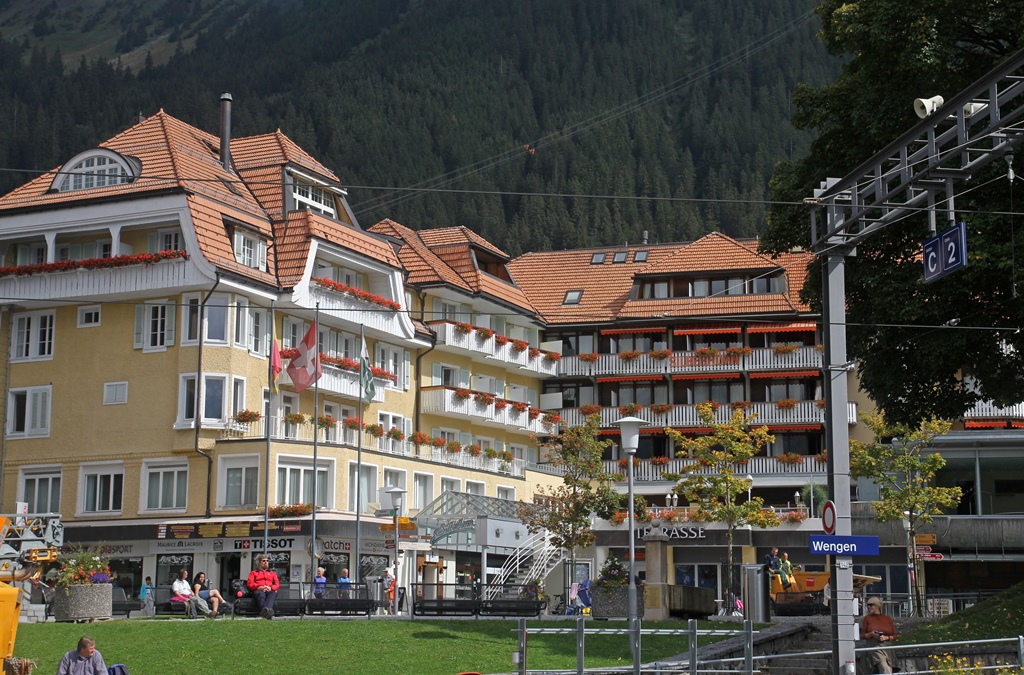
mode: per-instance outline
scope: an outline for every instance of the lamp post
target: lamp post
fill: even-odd
[[[391,496],[394,528],[395,556],[395,563],[394,580],[395,590],[392,609],[393,616],[397,617],[399,604],[399,586],[398,582],[399,566],[399,516],[401,512],[405,490],[398,486],[390,488],[385,492]]]
[[[624,417],[612,423],[620,427],[621,446],[627,457],[628,497],[627,509],[629,548],[629,574],[627,599],[631,648],[634,675],[640,675],[640,633],[637,612],[637,592],[635,576],[635,539],[634,474],[633,459],[638,448],[640,427],[648,425],[645,420],[635,417]]]
[[[752,474],[747,474],[746,479],[748,482],[748,502],[752,501],[752,488],[753,478]]]

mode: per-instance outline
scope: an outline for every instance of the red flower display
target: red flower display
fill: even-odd
[[[167,250],[162,252],[127,255],[119,255],[106,258],[93,258],[82,260],[69,260],[25,265],[0,267],[0,277],[68,271],[79,269],[104,269],[117,268],[140,264],[154,264],[164,260],[189,259],[187,252],[179,250]]]
[[[351,296],[362,301],[396,311],[401,309],[401,305],[398,303],[380,296],[330,279],[315,277],[310,281],[323,288]]]

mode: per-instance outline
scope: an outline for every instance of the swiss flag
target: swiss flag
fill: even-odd
[[[300,392],[306,389],[319,379],[322,374],[317,342],[318,333],[316,320],[314,321],[302,340],[297,346],[297,354],[291,361],[286,370],[293,383],[295,391]]]

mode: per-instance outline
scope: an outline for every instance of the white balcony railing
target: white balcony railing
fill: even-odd
[[[50,298],[103,297],[113,294],[133,295],[139,293],[149,293],[161,289],[178,289],[182,287],[208,283],[210,279],[201,274],[194,263],[181,259],[159,261],[153,264],[139,264],[122,267],[98,269],[78,269],[70,271],[41,273],[21,276],[14,275],[3,277],[0,281],[4,296],[13,300]]]
[[[542,353],[531,357],[530,349],[516,350],[511,342],[499,346],[494,335],[482,339],[476,330],[467,333],[460,330],[455,323],[444,321],[428,322],[429,327],[437,333],[437,343],[463,351],[472,357],[499,361],[507,365],[513,365],[538,375],[548,377],[556,375],[558,371],[558,361],[547,357]]]
[[[376,438],[367,432],[344,428],[341,423],[329,429],[316,429],[311,421],[300,424],[287,424],[282,418],[272,417],[270,421],[271,440],[289,442],[312,443],[316,432],[318,443],[328,447],[338,447],[357,448],[361,437],[363,450],[419,459],[440,464],[519,477],[525,475],[526,463],[523,459],[504,460],[500,458],[489,458],[483,455],[473,456],[464,452],[453,453],[426,445],[416,446],[406,438],[400,441],[385,436]],[[233,423],[221,433],[221,440],[265,440],[266,418],[251,423]]]
[[[757,414],[754,425],[824,424],[824,411],[816,401],[798,401],[794,408],[779,408],[776,403],[751,403],[746,411],[748,415]],[[705,425],[697,413],[697,406],[691,404],[673,405],[666,413],[656,413],[648,406],[633,415],[644,420],[654,427],[701,427]],[[572,426],[584,424],[586,420],[577,408],[566,408],[559,412],[565,426]],[[600,412],[600,427],[612,427],[614,421],[623,416],[618,407],[604,407]],[[727,405],[722,405],[715,413],[715,423],[727,423],[735,412]],[[847,422],[854,425],[857,421],[857,408],[855,402],[847,402]]]
[[[309,287],[311,303],[319,302],[321,311],[328,313],[338,312],[337,316],[341,316],[354,324],[362,324],[369,329],[373,329],[395,335],[404,335],[404,328],[400,322],[400,312],[390,311],[381,307],[356,298],[345,293],[336,292],[311,282]]]
[[[322,374],[318,382],[320,390],[325,393],[340,395],[358,399],[363,395],[358,373],[333,366],[322,364]],[[390,382],[383,378],[375,378],[376,386],[373,401],[378,402],[384,402],[386,387]],[[278,383],[291,387],[292,383],[286,369],[280,373]]]
[[[1024,419],[1024,403],[1019,403],[1008,406],[996,406],[990,401],[975,404],[964,413],[964,420],[985,419],[992,419],[996,418],[1001,419],[1020,420]]]
[[[468,398],[462,399],[456,393],[458,389],[450,387],[432,387],[421,390],[421,412],[425,414],[435,414],[467,419],[477,423],[511,428],[532,433],[550,434],[557,433],[557,425],[544,425],[545,414],[541,413],[532,420],[529,407],[525,410],[517,410],[514,403],[495,398],[489,402],[478,401],[474,391]],[[504,408],[499,407],[499,401],[505,403]]]
[[[702,355],[692,351],[674,353],[666,359],[656,359],[644,352],[632,360],[624,360],[617,354],[600,354],[594,363],[581,361],[579,356],[565,356],[559,362],[559,376],[590,376],[613,375],[620,376],[662,374],[712,374],[728,372],[757,371],[821,370],[822,354],[814,347],[800,347],[791,353],[778,354],[771,348],[753,349],[749,355],[719,353],[714,355]]]
[[[735,465],[734,470],[739,475],[761,476],[791,474],[827,474],[827,462],[823,460],[824,456],[804,456],[799,463],[793,464],[781,461],[777,458],[758,456],[752,458],[744,465]],[[640,459],[634,467],[634,479],[638,481],[661,481],[663,473],[682,473],[683,467],[698,463],[691,459],[670,459],[667,464],[659,465],[653,464],[648,460]],[[614,460],[605,460],[603,469],[611,474],[624,473],[627,469],[622,461]],[[700,467],[689,472],[696,475],[708,475],[716,473],[711,467]]]

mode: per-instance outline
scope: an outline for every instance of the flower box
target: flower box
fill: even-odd
[[[627,458],[621,458],[618,462],[618,466],[621,468],[627,468],[629,459]],[[635,467],[640,466],[641,460],[633,456],[633,466]]]
[[[579,407],[579,413],[583,416],[588,417],[591,415],[599,413],[602,409],[602,406],[595,404],[586,404]]]
[[[476,457],[480,456],[482,453],[481,447],[477,444],[468,444],[462,448],[462,451],[471,456]]]
[[[237,412],[234,416],[234,420],[237,422],[246,424],[259,421],[261,418],[261,412],[245,409]]]
[[[385,432],[384,428],[379,424],[370,424],[365,426],[365,431],[369,434],[374,438],[378,439],[384,436]]]
[[[507,463],[511,463],[515,459],[513,454],[507,450],[502,450],[497,452],[497,459],[502,462]]]
[[[401,310],[401,305],[396,302],[375,294],[326,278],[312,277],[311,282],[323,288],[354,297],[359,300],[395,311]]]
[[[591,616],[595,618],[625,618],[629,616],[629,589],[627,580],[627,584],[613,586],[596,582],[592,586],[592,599]],[[643,619],[645,604],[645,589],[643,585],[636,586],[637,600],[636,616]]]
[[[538,348],[532,347],[529,350],[529,358],[534,359],[541,355],[542,351]]]
[[[558,413],[545,413],[543,418],[542,423],[549,426],[563,423],[563,420]]]
[[[473,327],[471,324],[464,322],[455,322],[455,328],[456,332],[461,335],[467,335],[473,332]]]
[[[821,410],[824,410],[826,407],[826,401],[823,399],[817,399],[815,402],[816,407]]]
[[[653,404],[649,406],[650,410],[654,413],[660,415],[664,415],[671,411],[673,407],[671,404],[663,403],[665,404]]]
[[[317,417],[317,424],[318,428],[326,430],[334,427],[337,423],[336,419],[329,415],[322,415]]]
[[[529,411],[529,417],[531,421],[535,420],[539,417],[541,413],[540,409],[531,407]]]
[[[514,351],[520,353],[529,349],[529,345],[527,341],[520,339],[516,339],[511,342],[513,352]]]
[[[474,399],[477,404],[483,406],[489,405],[494,403],[496,397],[492,394],[487,393],[483,392],[476,392],[474,395]]]
[[[725,348],[725,354],[732,357],[749,356],[752,354],[752,348],[747,346],[739,347],[735,346]]]
[[[636,403],[631,403],[623,405],[618,408],[619,412],[624,416],[633,416],[639,413],[643,410],[644,406]]]
[[[804,459],[803,455],[796,453],[785,453],[775,458],[779,463],[791,465],[798,465],[803,463]]]
[[[494,403],[495,410],[498,411],[506,409],[509,405],[509,401],[502,399],[496,399]]]
[[[405,439],[405,435],[403,431],[396,427],[391,427],[386,433],[387,437],[392,440],[399,442],[403,441]]]
[[[665,360],[671,357],[673,354],[672,350],[668,349],[661,349],[659,350],[654,350],[649,353],[649,356],[653,359],[659,361]]]
[[[495,343],[500,347],[507,345],[511,340],[509,337],[502,334],[495,334]]]
[[[435,448],[440,449],[446,446],[448,441],[443,437],[434,437],[430,439],[430,444]]]
[[[313,510],[311,503],[296,503],[294,504],[279,504],[271,506],[269,510],[269,517],[275,518],[300,517],[311,514]]]
[[[635,350],[627,350],[618,353],[619,359],[627,363],[631,362],[639,358],[642,354],[642,352]]]
[[[301,413],[289,413],[284,415],[284,423],[291,425],[295,425],[304,424],[307,420],[306,414]]]
[[[112,591],[113,585],[109,583],[95,583],[97,584],[75,585],[58,587],[52,602],[52,612],[56,621],[65,622],[94,621],[100,619],[110,619],[112,615]]]
[[[358,418],[348,417],[343,420],[343,425],[346,429],[355,430],[359,430],[363,428],[363,422]]]
[[[544,361],[547,363],[557,363],[561,358],[561,354],[554,352],[544,352]]]
[[[783,399],[776,402],[776,406],[778,409],[785,410],[794,409],[797,405],[797,401],[794,399]]]
[[[68,260],[24,265],[0,267],[0,277],[28,275],[53,272],[72,271],[79,269],[87,270],[117,268],[140,264],[154,264],[161,261],[178,259],[189,260],[188,252],[177,250],[168,250],[160,252],[113,256],[108,258],[94,258],[82,260]]]
[[[787,355],[792,354],[797,351],[799,345],[791,343],[786,343],[782,344],[777,344],[772,347],[772,351],[777,356]]]
[[[807,519],[807,515],[803,512],[798,510],[796,511],[789,511],[780,515],[780,521],[785,524],[798,524],[803,522]]]
[[[599,354],[595,353],[583,353],[578,356],[579,361],[592,364],[597,362],[599,359]]]
[[[717,357],[719,353],[718,348],[712,347],[702,347],[694,350],[694,355],[699,358],[710,358]]]
[[[651,465],[658,466],[663,466],[669,464],[670,458],[666,456],[654,456],[656,457],[651,457],[649,461]]]
[[[472,394],[471,390],[464,388],[458,388],[454,390],[453,394],[456,399],[464,401],[469,399]]]
[[[489,339],[494,335],[494,331],[488,328],[481,327],[477,327],[475,330],[478,339],[482,341]]]
[[[410,440],[414,445],[418,446],[422,445],[429,444],[431,438],[425,433],[420,431],[416,431],[410,436]]]
[[[752,405],[750,401],[743,400],[741,401],[732,401],[729,405],[732,410],[739,410],[744,411],[749,409]]]
[[[462,446],[459,442],[455,441],[451,441],[447,443],[446,448],[448,452],[453,454],[458,453],[462,451]]]
[[[529,410],[529,404],[524,402],[512,402],[511,404],[513,409],[519,413],[523,413]]]

